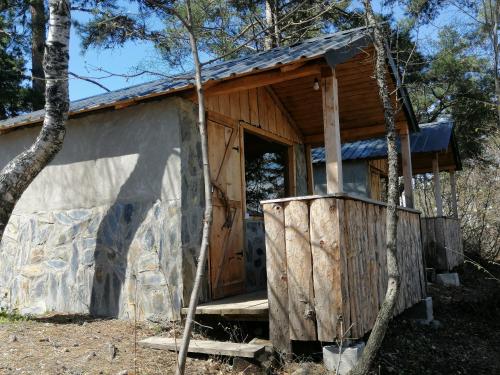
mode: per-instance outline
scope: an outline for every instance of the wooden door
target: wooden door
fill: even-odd
[[[211,294],[212,299],[222,298],[228,296],[243,293],[245,285],[244,232],[242,178],[240,134],[239,122],[228,119],[215,119],[209,116],[207,124],[209,160],[213,189],[213,220],[210,238],[209,267]]]

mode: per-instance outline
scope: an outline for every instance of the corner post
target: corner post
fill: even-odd
[[[410,208],[414,207],[413,191],[412,180],[413,170],[412,172],[411,150],[409,134],[407,126],[405,129],[401,130],[400,135],[401,148],[402,160],[402,167],[404,183],[404,188],[405,206]]]
[[[443,215],[443,210],[441,192],[441,188],[439,171],[439,167],[438,154],[435,154],[435,156],[432,161],[432,165],[434,178],[434,191],[436,206],[437,213],[437,217],[442,217]]]
[[[451,201],[453,217],[458,219],[457,195],[456,190],[456,180],[455,171],[449,171],[450,180],[451,196]]]
[[[322,70],[322,76],[321,80],[322,86],[322,99],[324,127],[324,137],[326,161],[326,170],[327,194],[343,192],[343,183],[342,164],[341,149],[340,130],[337,80],[335,74],[335,68],[327,71]]]
[[[307,182],[308,194],[313,196],[314,192],[314,174],[312,160],[312,148],[310,144],[306,144],[305,146],[307,175]]]

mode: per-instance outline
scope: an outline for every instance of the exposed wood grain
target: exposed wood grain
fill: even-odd
[[[327,192],[330,193],[343,192],[342,162],[340,136],[339,108],[338,101],[338,90],[336,78],[334,74],[332,77],[322,78],[322,96],[323,110],[324,132],[324,136],[326,160],[325,162],[326,170]]]
[[[342,265],[341,256],[345,256],[340,252],[339,241],[339,221],[336,200],[332,198],[312,201],[310,209],[310,232],[313,263],[313,274],[315,309],[316,313],[318,336],[318,340],[322,341],[331,342],[337,337],[339,317],[343,314],[343,303],[342,294],[340,286],[342,282]],[[325,285],[331,285],[331,288],[325,287]]]
[[[269,320],[270,338],[276,350],[286,353],[291,353],[291,348],[289,321],[288,292],[286,251],[285,236],[285,222],[284,209],[282,204],[264,204],[263,207],[265,226],[267,285],[269,304]]]
[[[285,206],[284,224],[288,290],[288,321],[291,340],[312,341],[317,329],[317,340],[332,341],[344,334],[344,338],[360,338],[372,329],[377,313],[384,298],[387,286],[386,229],[386,208],[383,204],[340,194],[323,197],[314,196],[293,198],[265,203],[265,207],[276,203]],[[395,315],[410,307],[425,297],[424,267],[420,234],[420,213],[407,209],[398,209],[398,260],[401,266],[402,288]],[[267,277],[273,277],[274,267],[269,267]],[[314,303],[315,319],[309,319]],[[265,217],[266,231],[269,218]]]
[[[422,245],[424,250],[427,267],[435,268],[439,271],[450,271],[457,266],[463,263],[464,259],[463,251],[463,247],[459,220],[449,217],[434,217],[430,218],[421,218],[422,238]]]
[[[239,316],[259,316],[268,317],[268,302],[267,293],[264,291],[255,292],[246,294],[242,294],[235,296],[212,301],[198,305],[196,311],[196,315]],[[184,308],[180,311],[184,314],[187,313],[188,308]]]
[[[291,340],[313,341],[317,339],[315,323],[314,300],[311,251],[309,229],[309,211],[307,202],[297,201],[293,201],[285,204],[285,233],[287,264],[288,297],[289,305],[290,336]]]
[[[226,342],[202,340],[190,340],[188,351],[190,353],[213,355],[218,355],[235,357],[254,358],[266,349],[263,345],[246,344],[230,342]],[[153,336],[140,341],[139,340],[139,345],[146,348],[150,348],[162,350],[178,351],[181,341],[174,338],[160,337]]]

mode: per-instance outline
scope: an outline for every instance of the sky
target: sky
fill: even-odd
[[[100,49],[91,49],[82,54],[81,41],[76,31],[72,28],[70,39],[70,54],[69,71],[81,76],[92,77],[101,77],[107,75],[104,71],[127,75],[133,72],[135,67],[145,64],[149,64],[153,61],[159,71],[165,71],[165,67],[156,65],[161,63],[153,47],[149,43],[127,42],[124,46],[106,50]],[[70,78],[70,97],[72,101],[99,94],[106,93],[103,89],[92,83],[75,78]],[[457,14],[451,9],[445,9],[435,22],[419,29],[418,39],[424,43],[436,36],[442,25],[449,23]],[[155,79],[151,74],[133,78],[115,76],[97,80],[110,90],[114,90]],[[387,13],[389,9],[382,7],[380,1],[375,1],[375,11]],[[396,18],[402,15],[401,8],[395,8]],[[73,17],[78,20],[83,20],[82,15],[75,12]],[[360,7],[359,1],[355,1],[353,7]]]

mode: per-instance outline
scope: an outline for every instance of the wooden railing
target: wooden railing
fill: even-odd
[[[341,194],[325,196],[314,196],[267,201],[263,202],[265,226],[270,330],[271,341],[279,351],[290,352],[291,340],[332,342],[337,338],[359,338],[372,329],[377,314],[385,295],[387,284],[386,253],[386,206],[382,203]],[[420,229],[420,216],[417,210],[398,209],[398,254],[402,280],[402,287],[396,310],[397,315],[425,297],[425,281]]]
[[[422,238],[424,253],[425,253],[426,265],[440,271],[450,271],[464,262],[463,246],[462,241],[460,223],[458,219],[450,217],[421,217]]]

